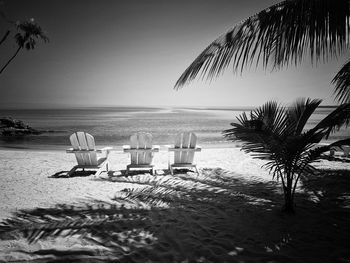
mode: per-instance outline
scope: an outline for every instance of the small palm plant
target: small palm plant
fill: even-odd
[[[350,107],[350,103],[344,104],[338,107],[321,121],[312,129],[305,131],[305,126],[308,120],[321,102],[321,100],[299,99],[295,104],[290,107],[284,107],[280,106],[274,101],[268,102],[262,106],[250,112],[250,117],[245,112],[238,117],[238,123],[232,123],[233,128],[224,131],[223,134],[230,140],[238,140],[243,141],[242,149],[246,152],[251,153],[254,158],[269,160],[264,166],[269,170],[274,179],[281,180],[285,200],[284,211],[294,213],[294,197],[296,188],[300,177],[312,173],[316,170],[311,164],[320,159],[323,153],[330,150],[332,147],[350,143],[350,139],[337,141],[331,144],[322,146],[318,145],[323,138],[328,138],[329,134],[343,125],[349,125]]]

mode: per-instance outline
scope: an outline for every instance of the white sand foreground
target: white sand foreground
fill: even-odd
[[[4,150],[0,150],[0,219],[4,219],[17,210],[38,207],[49,207],[57,204],[61,204],[65,203],[70,204],[85,198],[99,199],[104,200],[113,196],[115,192],[127,187],[131,184],[107,182],[109,181],[94,180],[93,176],[68,178],[69,180],[62,178],[52,178],[53,175],[60,172],[64,175],[66,171],[69,171],[76,163],[74,155],[59,151]],[[196,154],[195,159],[199,169],[208,168],[219,168],[233,172],[238,176],[253,180],[269,181],[271,178],[267,171],[261,168],[265,161],[253,159],[238,148],[204,148],[201,152]],[[113,151],[109,156],[112,171],[114,176],[120,175],[120,170],[124,170],[129,161],[129,155],[119,151]],[[162,147],[160,152],[155,154],[154,161],[156,173],[162,174],[167,172],[168,161],[173,157]],[[317,166],[325,168],[350,169],[350,164],[335,162],[323,161]],[[107,176],[106,172],[101,176]]]
[[[238,179],[229,182],[234,198],[224,205],[224,198],[214,206],[204,207],[200,204],[192,204],[202,212],[191,213],[191,203],[188,210],[174,209],[152,218],[157,221],[152,223],[147,228],[163,229],[158,235],[158,240],[153,250],[147,250],[151,259],[162,262],[167,258],[171,258],[171,262],[183,262],[182,257],[197,257],[200,263],[203,255],[215,262],[219,259],[235,259],[244,262],[271,262],[310,262],[305,259],[322,259],[326,262],[331,262],[335,259],[350,259],[347,235],[349,228],[348,224],[343,225],[343,218],[347,217],[347,189],[339,189],[348,183],[341,183],[335,188],[336,200],[332,192],[307,190],[320,202],[325,197],[338,202],[341,206],[335,214],[335,207],[327,201],[317,206],[302,196],[298,200],[297,216],[285,217],[276,212],[281,204],[279,196],[274,194],[275,186],[268,183],[272,177],[262,167],[264,161],[253,159],[238,148],[204,148],[201,153],[196,153],[196,163],[202,175],[211,174]],[[69,178],[58,178],[52,176],[59,174],[63,175],[76,164],[74,155],[59,151],[0,150],[0,220],[10,217],[12,213],[22,209],[28,209],[53,207],[57,204],[71,204],[78,203],[87,198],[109,201],[119,191],[125,188],[142,187],[142,184],[132,184],[118,179],[129,162],[129,155],[115,150],[109,155],[112,173],[100,175],[113,180],[102,180],[93,176],[76,176]],[[73,238],[60,238],[54,243],[39,242],[29,246],[24,239],[14,240],[5,240],[0,242],[0,263],[19,260],[33,260],[33,257],[19,251],[31,251],[41,249],[66,249],[72,247],[80,249],[89,249],[90,243]],[[154,161],[157,175],[169,176],[167,169],[168,163],[172,158],[163,146],[160,152],[155,154]],[[332,170],[350,170],[350,163],[333,162],[325,160],[316,165],[321,168]],[[141,250],[132,254],[128,253],[120,257],[128,261],[131,257],[136,262],[145,262],[143,258],[137,258],[146,251]],[[331,244],[334,250],[333,254],[319,253],[327,250]],[[186,178],[187,174],[178,174],[179,178]],[[333,186],[325,180],[323,186]],[[347,175],[338,178],[348,179]],[[310,181],[311,185],[318,185]],[[198,251],[191,248],[197,247]],[[329,240],[324,242],[318,240]],[[345,192],[341,195],[336,194]]]

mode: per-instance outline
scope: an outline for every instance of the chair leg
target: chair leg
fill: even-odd
[[[75,174],[73,173],[77,170],[78,166],[74,166],[67,174],[68,178],[69,177],[73,174]]]
[[[96,177],[97,177],[101,174],[103,170],[103,166],[101,167],[96,171],[95,176]]]
[[[127,167],[126,170],[125,175],[128,175],[129,173],[129,167]]]
[[[197,174],[199,175],[199,172],[196,166],[194,167]]]
[[[96,171],[95,176],[96,177],[97,177],[104,171],[108,172],[109,170],[109,164],[107,160],[106,162],[102,164],[98,170]]]
[[[151,175],[154,175],[155,173],[153,166],[151,169]]]
[[[172,166],[169,166],[170,171],[171,175],[175,174],[173,173],[173,169]]]

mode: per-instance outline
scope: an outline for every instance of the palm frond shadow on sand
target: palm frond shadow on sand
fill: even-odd
[[[111,202],[91,200],[83,204],[71,206],[61,205],[51,208],[22,211],[2,223],[0,229],[1,239],[14,240],[24,237],[30,245],[25,249],[17,249],[16,253],[26,255],[33,262],[196,262],[320,262],[332,262],[350,259],[349,247],[350,235],[349,210],[343,193],[350,193],[349,172],[324,172],[305,181],[305,191],[297,193],[297,215],[287,216],[280,212],[283,200],[277,184],[273,182],[247,181],[242,177],[220,169],[204,169],[199,176],[192,174],[173,176],[153,176],[146,174],[125,177],[119,176],[108,180],[116,182],[128,182],[133,187],[136,183],[139,187],[129,188],[117,193]],[[53,240],[61,242],[59,246],[42,245]],[[334,173],[339,176],[333,181]],[[336,186],[339,180],[341,187]]]

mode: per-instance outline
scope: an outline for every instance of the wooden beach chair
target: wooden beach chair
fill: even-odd
[[[112,148],[110,147],[106,147],[99,150],[95,148],[95,144],[94,137],[88,133],[82,132],[75,132],[70,137],[70,141],[72,146],[73,147],[65,151],[68,153],[74,153],[78,164],[69,171],[67,175],[70,176],[78,169],[80,168],[84,170],[87,169],[97,169],[96,176],[100,175],[102,171],[108,171],[109,169],[108,157],[109,153]],[[103,153],[103,156],[98,158],[97,153]]]
[[[154,167],[152,163],[153,159],[153,152],[159,152],[159,146],[156,145],[152,146],[152,135],[149,133],[140,132],[133,134],[130,138],[130,145],[123,145],[123,149],[125,153],[130,153],[131,157],[131,162],[128,166],[127,164],[126,173],[127,176],[130,170],[131,169],[150,169],[152,174],[154,174]]]
[[[343,152],[343,155],[341,156],[337,156],[340,157],[344,157],[349,158],[350,156],[350,146],[348,145],[341,145],[343,146],[338,146],[334,147],[330,150],[330,154],[329,155],[333,157],[336,155],[336,152]]]
[[[172,175],[173,175],[174,171],[174,169],[185,168],[194,168],[197,174],[199,174],[198,170],[197,169],[196,164],[193,163],[195,151],[196,152],[202,151],[200,146],[196,146],[197,141],[197,137],[194,133],[190,132],[183,132],[185,133],[181,133],[176,136],[175,141],[174,147],[171,147],[167,150],[174,152],[174,163],[172,164],[171,165],[169,161],[169,169]]]

